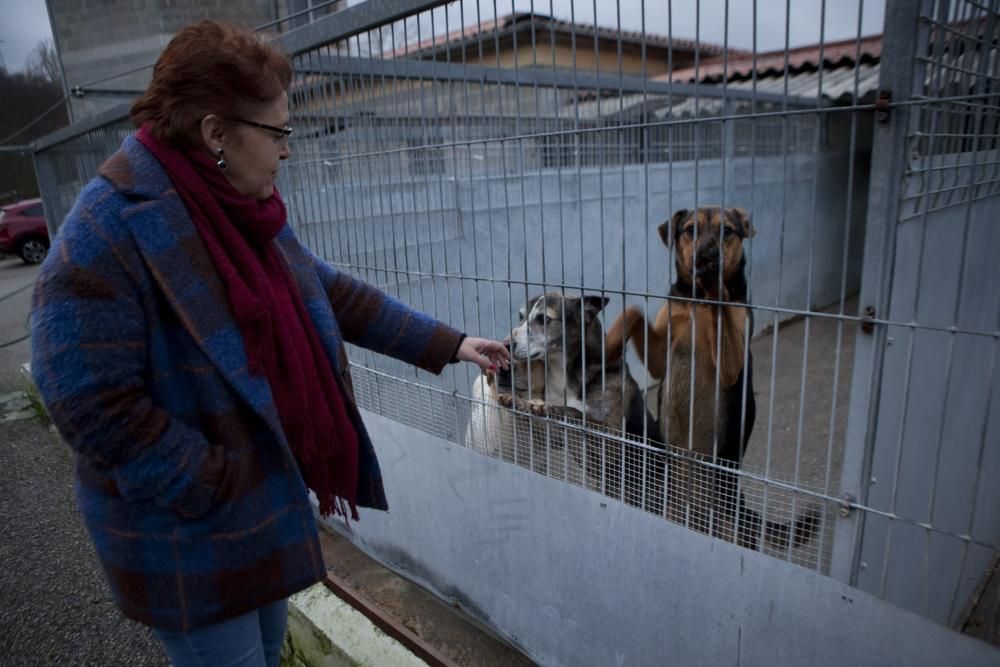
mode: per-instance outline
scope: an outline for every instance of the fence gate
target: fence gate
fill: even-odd
[[[1000,550],[1000,284],[993,257],[1000,253],[1000,87],[998,0],[760,3],[753,1],[369,0],[276,35],[293,60],[291,157],[281,170],[280,188],[299,238],[324,260],[473,335],[512,336],[523,358],[505,389],[458,365],[436,376],[351,348],[354,388],[380,456],[391,512],[365,512],[357,525],[330,524],[383,561],[461,607],[545,665],[998,664],[1000,597],[988,587]],[[61,220],[77,191],[129,130],[124,106],[37,143],[36,166],[49,219]],[[621,362],[603,336],[626,311],[655,323],[661,309],[672,315],[662,350],[647,335]],[[736,261],[712,264],[711,242],[688,269],[683,249],[717,235],[719,247],[743,249],[745,289],[724,273],[725,290],[705,291]],[[677,212],[712,205],[732,210],[720,226],[665,227]],[[549,308],[531,309],[532,296],[552,292]],[[742,458],[725,452],[749,436]],[[499,406],[494,392],[526,400]]]
[[[891,101],[876,125],[862,303],[873,332],[858,342],[853,391],[869,403],[866,416],[861,409],[848,437],[867,441],[844,466],[845,489],[865,506],[840,527],[842,536],[859,535],[860,548],[847,549],[854,541],[845,538],[837,574],[867,592],[947,625],[962,624],[986,572],[995,565],[1000,537],[1000,486],[994,482],[1000,465],[1000,396],[996,364],[1000,309],[1000,279],[996,276],[994,256],[1000,249],[1000,175],[998,171],[998,118],[997,3],[946,2],[891,3],[887,14],[880,89]]]

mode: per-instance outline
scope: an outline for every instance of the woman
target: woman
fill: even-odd
[[[32,370],[51,417],[76,454],[78,502],[118,605],[126,616],[153,627],[175,664],[276,664],[285,628],[285,598],[325,577],[308,487],[316,493],[321,513],[357,514],[356,507],[388,508],[374,451],[353,399],[343,339],[438,373],[450,361],[471,361],[486,369],[507,363],[507,352],[499,342],[469,337],[326,265],[295,240],[274,182],[280,161],[288,158],[290,62],[246,29],[205,21],[180,31],[160,57],[148,89],[130,109],[138,130],[99,170],[99,176],[85,187],[63,225],[37,280],[34,305]]]

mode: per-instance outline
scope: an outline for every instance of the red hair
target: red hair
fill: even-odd
[[[209,114],[215,114],[224,120],[249,116],[259,105],[275,100],[291,84],[292,70],[289,59],[264,41],[252,30],[231,24],[204,20],[181,30],[169,43],[155,65],[152,79],[147,89],[131,106],[130,116],[137,127],[147,124],[155,137],[180,144],[196,141],[202,119]]]

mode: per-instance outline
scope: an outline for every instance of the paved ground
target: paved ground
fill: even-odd
[[[0,665],[43,665],[156,666],[169,664],[164,653],[148,629],[124,619],[113,605],[110,594],[78,512],[72,490],[72,463],[69,449],[38,419],[1,421],[8,411],[0,407],[0,514],[3,518],[0,544]],[[0,302],[0,347],[25,335],[25,322],[30,309],[30,288]],[[27,340],[0,348],[0,397],[22,389],[17,369],[29,356],[29,344]],[[33,282],[37,268],[23,265],[18,259],[0,259],[0,298]]]

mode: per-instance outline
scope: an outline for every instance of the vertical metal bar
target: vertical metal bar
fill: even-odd
[[[512,278],[512,242],[510,208],[509,175],[507,164],[508,143],[503,98],[503,85],[498,79],[497,86],[497,101],[500,112],[502,138],[499,140],[503,187],[503,197],[507,246],[506,271],[505,279],[507,290],[509,331],[513,329],[513,323],[511,309],[514,304]],[[492,0],[495,23],[493,34],[495,68],[501,70],[500,51],[499,15],[497,8],[497,0]],[[514,462],[520,464],[517,437],[515,428],[514,457]],[[530,428],[528,434],[528,447],[530,453]],[[525,419],[530,421],[530,416],[526,415]],[[525,292],[527,287],[525,283]]]
[[[751,77],[750,122],[749,126],[750,162],[750,213],[754,214],[756,201],[755,197],[756,189],[754,185],[756,176],[757,128],[756,116],[757,108],[757,0],[752,0],[752,16]],[[743,381],[741,388],[740,425],[740,446],[747,437],[746,426],[749,383],[748,372],[750,361],[752,334],[751,326],[747,326],[744,333]],[[753,325],[753,279],[753,235],[745,240],[747,283],[747,308]],[[737,511],[734,523],[734,533],[738,538],[745,529],[741,524],[741,512]],[[742,479],[740,479],[737,493],[744,494]],[[745,502],[743,498],[737,498],[736,502]]]
[[[388,216],[391,222],[394,216],[394,208],[392,186],[392,172],[390,168],[381,169],[376,161],[377,170],[379,174],[379,182],[381,197],[380,211],[385,211],[386,206],[385,201],[388,205]],[[401,292],[399,285],[402,276],[399,265],[399,247],[396,235],[396,225],[393,221],[386,232],[387,237],[387,248],[391,253],[395,296],[400,298]],[[378,28],[379,53],[380,93],[381,99],[387,100],[391,97],[386,85],[386,71],[384,47],[385,37],[381,24]],[[398,89],[398,79],[391,79],[394,91]],[[383,137],[382,143],[385,148],[389,148],[387,137]],[[393,40],[392,46],[394,50],[395,45]],[[386,180],[383,184],[383,174]],[[394,58],[393,67],[396,64]]]
[[[413,208],[412,216],[404,213],[402,222],[405,250],[405,265],[408,276],[408,287],[409,301],[413,300],[415,291],[419,293],[419,310],[426,310],[424,278],[421,274],[423,265],[420,249],[420,232],[417,223],[419,217],[413,167],[412,150],[407,142],[409,137],[409,120],[413,118],[413,94],[404,94],[405,106],[403,116],[397,120],[402,135],[403,153],[407,159],[407,168],[404,175],[402,160],[398,161],[398,168],[400,180],[400,202],[405,211],[405,192],[408,187],[410,191],[410,201]],[[413,218],[413,243],[416,259],[416,271],[410,269],[410,243],[407,237],[406,218]],[[410,58],[410,44],[408,26],[410,16],[402,21],[403,59]],[[423,80],[418,78],[414,84],[405,84],[419,89]],[[419,378],[416,367],[408,369],[415,379]],[[399,49],[395,45],[395,30],[393,38],[395,62],[395,52]],[[412,289],[414,284],[418,286],[417,290]],[[415,16],[419,25],[419,15]]]
[[[368,177],[372,214],[379,222],[375,223],[379,227],[382,247],[381,266],[386,283],[383,289],[394,289],[398,297],[399,274],[390,268],[390,253],[392,257],[392,266],[395,267],[395,245],[391,242],[389,233],[386,228],[394,225],[392,215],[386,216],[385,199],[387,195],[391,198],[391,188],[385,187],[383,179],[385,170],[379,168],[379,155],[375,154],[365,158],[368,168]],[[385,77],[384,59],[380,51],[378,66],[371,69],[368,85],[373,106],[378,103],[384,106],[386,100],[384,87]],[[386,146],[384,125],[377,124],[372,113],[372,151],[384,150]],[[372,47],[373,32],[369,30],[366,34],[367,53],[366,58],[374,64],[375,60]],[[378,261],[377,249],[372,248],[373,261]],[[381,48],[381,25],[378,29],[379,43]],[[372,238],[377,243],[376,236],[373,229]],[[387,218],[390,225],[384,224]],[[375,186],[377,183],[377,200]]]
[[[359,273],[355,261],[357,241],[357,227],[359,216],[357,210],[356,199],[357,185],[355,184],[354,173],[355,159],[347,159],[344,164],[348,169],[349,178],[344,184],[345,204],[349,201],[350,211],[344,206],[345,219],[354,223],[345,224],[345,235],[346,247],[343,256],[352,273]],[[355,105],[354,99],[360,97],[356,92],[352,74],[348,74],[346,78],[345,93],[345,131],[349,126],[353,126],[353,119],[347,115],[347,104]],[[339,44],[337,44],[336,57],[339,66],[342,59]],[[357,128],[352,127],[352,135],[358,134]],[[351,135],[351,140],[356,141],[355,137]],[[352,227],[354,232],[354,237],[352,240]]]
[[[600,110],[602,99],[600,83],[597,82],[595,98],[601,131],[590,135],[590,139],[597,142],[595,149],[595,157],[597,169],[598,195],[598,214],[600,234],[601,263],[601,277],[600,288],[602,298],[606,285],[606,274],[604,246],[605,232],[604,207],[604,161],[601,147],[606,136],[607,124]],[[592,0],[593,37],[592,44],[594,59],[594,71],[599,77],[601,72],[597,19],[597,0]],[[600,458],[601,462],[600,478],[601,492],[607,494],[608,484],[607,480],[609,451],[606,439],[601,438]],[[586,368],[587,361],[586,357],[587,353],[585,342],[581,335],[581,367]],[[588,392],[592,389],[582,382],[582,403],[586,405]],[[606,385],[605,371],[602,364],[601,379],[601,392]],[[586,427],[588,416],[584,411],[584,426]],[[581,272],[581,285],[586,286]],[[583,257],[583,249],[581,245],[581,257]],[[581,200],[581,212],[583,207]]]
[[[519,138],[516,141],[516,154],[515,164],[519,166],[519,191],[520,197],[522,240],[525,249],[522,255],[523,287],[525,303],[529,297],[529,285],[530,279],[528,263],[529,238],[527,226],[527,204],[525,187],[524,158],[524,146],[522,136],[522,111],[521,107],[522,93],[520,84],[513,87],[515,112],[514,127],[514,135]],[[518,29],[516,24],[512,30],[513,69],[516,77],[519,69],[518,62],[519,58],[518,47]],[[527,464],[529,469],[535,470],[534,449],[534,429],[529,429],[529,434],[527,452]],[[512,264],[510,261],[511,247],[508,243],[508,281],[512,278]],[[533,392],[532,379],[532,374],[528,373],[529,396]],[[516,16],[513,0],[510,1],[511,17]],[[507,173],[505,164],[505,197],[507,197]],[[508,216],[508,239],[510,239],[510,220]],[[497,59],[499,69],[499,46],[497,52]],[[507,205],[509,217],[509,199]],[[544,293],[544,284],[541,289]]]
[[[432,161],[431,149],[426,147],[441,141],[433,141],[428,132],[428,117],[429,113],[437,114],[434,93],[435,85],[433,81],[427,82],[422,77],[418,79],[419,89],[419,121],[422,137],[422,147],[419,149],[423,158],[423,177],[420,184],[424,200],[425,216],[427,227],[426,241],[430,278],[431,303],[433,304],[433,314],[437,316],[438,301],[437,296],[437,283],[434,246],[432,235],[431,176],[430,172]],[[417,46],[418,53],[423,46],[423,37],[421,29],[421,14],[417,14],[416,18]],[[434,108],[429,111],[426,106],[427,91],[430,87]],[[422,273],[428,272],[421,260],[419,268]],[[416,199],[417,187],[417,182],[414,178],[414,196]],[[421,236],[417,234],[417,247],[420,247]],[[429,12],[433,19],[433,9]],[[414,215],[416,221],[420,216]]]
[[[909,399],[913,368],[914,352],[919,331],[912,327],[909,332],[904,381],[902,387],[902,407],[900,411],[895,448],[895,460],[892,477],[892,489],[890,497],[889,512],[894,515],[897,510],[897,506],[904,440],[910,407]],[[880,579],[879,596],[885,596],[889,571],[889,560],[894,536],[895,522],[890,521],[887,528]],[[930,206],[925,206],[921,218],[920,240],[917,252],[918,266],[922,265],[927,233]],[[915,318],[918,311],[922,272],[918,267],[917,277],[910,308],[911,316]],[[944,44],[937,51],[937,62],[934,73],[937,83],[932,85],[940,85],[940,75],[943,71]],[[949,9],[949,0],[938,4],[938,20],[942,26],[947,20]],[[932,119],[931,137],[937,134],[937,127],[940,114],[935,112]],[[922,122],[922,109],[918,106],[914,111],[915,124],[919,127]],[[933,166],[934,156],[929,145],[927,160],[929,166]],[[927,594],[927,580],[922,582],[925,599]],[[937,38],[944,38],[944,31],[937,29]],[[944,163],[944,152],[940,151],[940,163]]]
[[[852,109],[850,116],[846,203],[844,218],[844,235],[841,253],[841,279],[840,283],[836,341],[834,348],[834,371],[827,446],[823,492],[829,495],[831,491],[832,462],[836,428],[836,419],[838,403],[844,320],[848,270],[848,264],[854,201],[854,180],[858,127],[858,112]],[[856,39],[854,58],[854,77],[852,93],[852,99],[856,104],[859,97],[861,53],[860,39]],[[817,552],[819,556],[817,568],[821,570],[828,530],[820,530]],[[857,36],[861,35],[863,10],[859,5],[859,14]]]
[[[560,260],[559,277],[560,293],[565,297],[566,272],[565,261],[565,232],[564,205],[562,183],[562,176],[563,164],[566,157],[564,153],[564,138],[560,136],[558,146],[558,152],[556,161],[556,173],[558,200],[559,222],[559,256]],[[549,37],[553,71],[556,71],[557,63],[554,18],[553,0],[549,0]],[[560,432],[563,449],[563,469],[568,480],[570,474],[569,469],[570,444],[567,430],[563,427]],[[553,87],[553,97],[555,120],[555,129],[563,130],[560,99],[561,91]],[[562,341],[563,358],[561,362],[565,364],[566,339],[564,325],[561,333]],[[562,323],[565,324],[565,317],[561,317]],[[572,47],[575,51],[575,38]]]
[[[454,81],[448,80],[438,83],[447,89],[448,115],[450,131],[449,149],[451,156],[450,162],[446,159],[446,154],[442,152],[443,168],[439,172],[439,196],[441,209],[442,245],[444,260],[445,284],[445,299],[448,306],[448,318],[452,317],[451,309],[452,301],[450,297],[453,281],[457,281],[459,292],[458,304],[461,315],[460,329],[468,334],[466,311],[465,281],[462,270],[464,250],[464,233],[461,233],[461,222],[458,210],[458,195],[456,183],[457,122],[455,113],[454,90]],[[454,200],[456,238],[454,242],[458,250],[458,278],[452,278],[448,265],[448,243],[445,219],[446,214],[444,187],[444,178],[446,170],[452,173],[450,190]],[[463,431],[461,420],[465,410],[459,410],[459,405],[467,406],[468,402],[459,402],[458,393],[468,387],[469,368],[459,368],[452,366],[451,374],[453,386],[456,390],[453,396],[454,403],[456,440]],[[445,60],[450,70],[451,60],[451,53],[449,21],[449,5],[444,5],[444,34]],[[442,118],[437,100],[441,97],[436,95],[435,109],[437,118]],[[436,39],[436,31],[432,13],[432,38]],[[442,144],[446,134],[442,131]],[[466,382],[459,382],[463,376]],[[477,331],[475,335],[483,335]]]
[[[691,330],[691,361],[688,381],[689,385],[688,430],[685,447],[690,455],[694,450],[694,415],[696,380],[697,338],[697,318],[696,313],[699,303],[691,301],[689,311],[689,318]],[[692,124],[694,153],[693,167],[694,171],[694,204],[695,218],[694,231],[692,243],[695,249],[698,245],[699,229],[697,213],[700,203],[700,140],[701,122]],[[696,86],[700,83],[701,19],[701,6],[698,2],[695,9],[695,42],[696,46],[694,64]],[[693,472],[696,468],[692,465],[685,481],[685,526],[692,526]],[[692,260],[691,300],[696,298],[696,282],[693,278],[697,275],[698,263],[697,253],[693,252]],[[695,96],[694,115],[696,119],[701,118],[700,101],[700,90],[696,87]],[[671,381],[668,375],[664,382]]]
[[[290,156],[280,170],[279,178],[283,198],[287,209],[289,221],[300,241],[312,249],[316,248],[316,241],[309,235],[314,231],[308,223],[309,216],[304,209],[304,201],[292,187],[285,188],[286,181],[290,186],[299,181],[293,176],[301,167],[300,162],[309,163],[301,154],[298,138],[289,138]],[[288,96],[290,122],[296,123],[304,135],[311,134],[312,128],[305,125],[305,118],[299,123],[296,113],[310,106],[311,91],[308,85],[303,85],[300,90],[296,90],[295,81],[289,89]],[[296,57],[292,59],[293,71],[298,71],[303,58]]]
[[[650,141],[650,131],[646,126],[640,130],[641,152],[640,156],[643,172],[643,214],[641,219],[643,227],[639,234],[645,234],[650,215],[649,165],[650,159],[649,145]],[[640,0],[641,76],[643,81],[642,104],[643,113],[641,117],[644,127],[649,120],[647,54],[646,13],[645,0]],[[649,414],[646,392],[649,384],[644,363],[641,377],[642,383],[639,388],[643,404],[642,441],[648,445],[652,436],[650,432],[651,425],[647,418]],[[651,511],[647,486],[649,482],[652,463],[649,450],[645,448],[642,450],[643,462],[641,469],[643,483],[640,501],[643,508]],[[644,291],[648,294],[650,290],[650,248],[652,244],[642,243],[644,250]],[[622,367],[627,370],[627,341],[622,342]],[[626,300],[623,294],[622,303],[623,312],[626,307]],[[644,352],[643,360],[648,359],[648,347]],[[662,435],[656,434],[656,440],[662,439]],[[648,303],[648,297],[643,299]],[[649,337],[644,335],[644,340]]]
[[[782,162],[781,210],[778,243],[778,267],[775,300],[775,307],[781,307],[785,231],[788,203],[787,195],[788,169],[788,115],[781,115],[782,123],[782,144],[781,148]],[[772,318],[772,335],[771,370],[768,410],[768,429],[764,477],[769,480],[772,474],[771,468],[773,449],[774,415],[774,406],[778,359],[778,347],[780,332],[779,312],[774,310]],[[785,11],[784,53],[783,64],[783,91],[782,112],[788,112],[788,101],[789,61],[791,10],[790,0],[786,0]],[[769,485],[765,482],[763,487],[761,517],[765,521],[768,514],[768,501]]]
[[[342,94],[343,88],[339,74],[336,80],[332,78],[328,83],[316,81],[314,85],[319,86],[320,92],[317,97],[323,100],[319,125],[321,134],[317,141],[321,141],[319,154],[320,162],[317,168],[321,170],[326,188],[323,196],[328,214],[325,219],[320,221],[320,246],[314,249],[326,262],[335,261],[335,247],[340,246],[340,226],[337,222],[341,213],[333,198],[337,187],[337,174],[342,173],[342,168],[338,154],[332,154],[329,162],[322,159],[324,146],[328,145],[332,149],[339,144],[338,94]],[[324,51],[329,58],[329,46],[319,50],[320,57]],[[304,192],[301,197],[305,198]]]
[[[811,313],[813,305],[812,291],[817,212],[816,207],[819,176],[819,165],[821,158],[821,116],[818,112],[815,117],[815,126],[813,134],[813,152],[814,158],[813,181],[810,196],[809,246],[804,312]],[[808,370],[810,327],[812,317],[807,314],[804,318],[802,369],[800,378],[799,399],[793,480],[793,484],[797,489],[800,485],[800,469]],[[821,0],[820,5],[818,64],[824,63],[825,32],[825,0]],[[819,66],[817,75],[816,108],[821,108],[823,97],[823,67]],[[793,525],[797,514],[797,494],[793,494],[789,518]],[[789,538],[786,548],[786,559],[791,560],[793,540]],[[859,31],[855,45],[860,41],[860,18],[862,13],[859,0]],[[855,59],[855,71],[860,62]],[[818,568],[820,556],[817,560]]]
[[[581,148],[583,138],[580,133],[580,99],[577,75],[577,45],[575,0],[570,0],[570,18],[574,113],[574,145]],[[580,238],[580,285],[584,285],[584,269],[585,263],[584,250],[583,179],[581,158],[583,154],[579,149],[575,156],[577,176],[578,226]],[[584,486],[588,486],[590,459],[589,452],[590,444],[585,435],[581,435],[582,481]],[[561,314],[563,334],[562,347],[562,368],[564,373],[568,366],[565,308]],[[561,287],[563,297],[565,301],[565,281]],[[564,389],[562,400],[566,402],[567,397]],[[584,414],[583,427],[586,428],[586,415]],[[604,487],[602,478],[600,490],[603,492]]]
[[[625,226],[626,208],[626,182],[625,175],[626,167],[624,137],[622,132],[618,130],[618,166],[621,176],[620,184],[621,218],[621,303],[624,310],[627,271],[626,254],[626,230]],[[624,70],[622,44],[621,11],[620,0],[616,0],[617,53],[619,82],[619,126],[624,122],[624,97],[623,84]],[[626,486],[627,482],[626,471],[629,445],[622,444],[615,447],[616,452],[620,450],[619,462],[620,472],[619,490],[621,499],[626,500]],[[614,425],[620,433],[626,433],[626,416],[628,407],[625,399],[627,386],[626,381],[627,368],[623,360],[620,377],[621,389],[620,399],[624,408],[621,423]],[[606,348],[602,337],[601,351],[602,357],[602,368],[607,368]],[[602,391],[607,391],[603,384],[604,380],[602,376]],[[642,62],[643,70],[646,64]]]
[[[673,15],[673,0],[667,0],[668,43],[667,45],[668,95],[669,112],[672,117],[675,100],[673,88],[674,73],[672,19]],[[674,159],[673,146],[674,125],[665,126],[667,145],[667,181],[668,219],[672,219],[674,209],[673,190],[673,163]],[[673,302],[668,298],[665,305],[668,309],[666,346],[665,372],[659,386],[661,397],[671,376],[672,346],[673,338],[671,310]],[[675,459],[665,455],[664,464],[664,504],[663,511],[665,519],[671,517],[670,505],[673,500],[669,492],[669,469]],[[666,452],[671,452],[671,447],[679,447],[678,443],[670,442],[668,418],[667,414],[660,414],[660,426]],[[667,260],[667,280],[666,291],[669,291],[674,279],[675,263]],[[650,321],[649,301],[647,296],[644,300],[644,314],[646,321]],[[649,359],[649,337],[645,336],[645,358]],[[674,503],[673,517],[677,517],[676,503]],[[658,412],[662,412],[662,400],[658,406]]]
[[[497,332],[499,323],[497,319],[496,306],[496,254],[493,241],[494,237],[492,217],[493,207],[491,196],[491,189],[489,179],[484,179],[484,185],[486,192],[486,216],[489,244],[490,278],[492,329]],[[487,89],[486,91],[481,11],[480,0],[476,0],[476,9],[478,62],[481,74],[479,89],[481,104],[481,127],[487,127],[486,120]],[[485,140],[483,144],[484,156],[484,176],[486,167],[489,163],[489,143]]]
[[[356,200],[358,188],[355,184],[355,160],[350,154],[363,152],[355,144],[361,141],[362,133],[351,114],[351,107],[357,107],[359,96],[350,71],[345,75],[340,75],[346,155],[341,164],[342,183],[341,188],[343,204],[338,207],[342,213],[343,231],[343,243],[340,254],[342,260],[347,266],[349,271],[355,274],[359,273],[358,263],[354,260],[358,234],[357,227],[360,223]],[[342,42],[326,45],[328,57],[335,59],[340,66],[342,59]],[[378,368],[380,360],[373,352],[363,352],[364,365],[369,368]],[[379,400],[383,399],[380,391]],[[340,71],[346,71],[341,66]]]
[[[718,285],[723,285],[724,268],[722,259],[725,255],[725,238],[726,234],[725,215],[727,200],[727,180],[728,168],[727,161],[731,159],[728,150],[729,128],[734,121],[722,121],[720,127],[720,149],[719,162],[722,194],[720,202],[720,231],[719,248],[720,258],[717,277]],[[724,307],[715,307],[716,331],[715,372],[713,380],[713,406],[720,411],[721,382],[722,324]],[[730,488],[722,489],[719,483],[721,473],[713,472],[710,486],[707,490],[711,499],[709,507],[712,515],[709,521],[709,532],[716,533],[716,522],[722,519],[715,515],[722,511],[723,505],[732,502],[737,502],[735,498],[718,498],[719,493],[730,493]],[[723,62],[721,112],[723,116],[730,115],[730,110],[726,94],[728,89],[728,48],[729,0],[724,2],[723,25]],[[718,420],[713,425],[712,461],[717,463],[719,454]]]
[[[886,123],[877,123],[874,129],[860,306],[883,315],[888,310],[893,266],[893,253],[903,171],[909,112],[906,106],[897,106]],[[841,476],[841,496],[867,502],[868,486],[864,481],[870,469],[877,417],[886,331],[885,327],[876,326],[871,335],[857,335],[855,346],[847,430]],[[919,6],[907,0],[888,0],[886,6],[880,72],[880,89],[892,90],[895,101],[909,101],[914,81],[914,63],[912,57],[917,37]],[[863,513],[852,510],[836,524],[830,573],[832,577],[852,585],[857,581]]]

